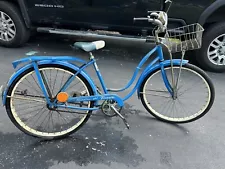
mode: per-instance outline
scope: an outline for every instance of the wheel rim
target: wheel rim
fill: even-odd
[[[225,34],[223,34],[219,36],[214,39],[209,46],[207,53],[209,59],[211,63],[215,64],[213,65],[217,65],[221,66],[225,65]]]
[[[4,41],[8,42],[6,41],[11,41],[13,38],[14,40],[14,38],[16,34],[16,28],[14,23],[12,19],[5,13],[1,11],[0,12],[0,40]]]
[[[88,114],[88,110],[85,115],[84,113],[82,116],[79,121],[74,124],[74,121],[77,121],[76,116],[75,118],[70,120],[69,114],[64,115],[62,114],[57,113],[63,110],[59,109],[58,110],[54,115],[53,111],[49,111],[47,108],[44,98],[40,99],[44,102],[36,103],[36,105],[32,107],[33,109],[32,111],[36,111],[31,119],[31,115],[26,112],[27,110],[31,111],[31,107],[28,107],[32,104],[32,100],[27,108],[26,106],[21,108],[21,105],[29,103],[26,99],[23,104],[23,100],[18,104],[14,103],[19,99],[14,99],[15,95],[17,89],[21,90],[21,88],[20,84],[24,83],[26,86],[30,85],[29,79],[26,79],[28,77],[34,73],[34,71],[31,71],[19,80],[12,91],[10,105],[13,117],[22,128],[31,133],[37,136],[46,137],[53,137],[62,136],[66,134],[71,132],[80,126],[84,121]],[[35,121],[34,122],[38,123],[38,119],[39,121],[41,116],[41,118],[45,117],[44,122],[39,122],[40,126],[36,126],[31,124],[31,120]],[[72,123],[69,128],[63,129],[64,122],[68,122],[69,119],[71,124]],[[78,76],[77,80],[81,82],[81,83],[85,88],[87,92],[87,95],[90,95],[88,90],[86,86],[83,82]],[[53,131],[54,130],[56,131],[48,132],[44,131],[45,127],[51,127],[52,124]],[[63,69],[55,68],[58,72],[60,70],[71,75],[72,75],[72,73]],[[59,122],[62,125],[57,124],[55,119],[56,119],[60,117]],[[44,113],[43,110],[47,110],[48,115],[41,115]],[[34,89],[33,87],[34,92],[39,90],[37,85]],[[44,69],[39,69],[42,70],[47,70],[51,68],[42,68]],[[49,77],[54,77],[54,76],[51,72]],[[55,77],[60,80],[59,75],[59,73],[57,77],[57,74]],[[90,103],[89,101],[87,107],[90,107]],[[30,89],[28,88],[27,93],[29,93]],[[53,123],[54,123],[56,127],[54,129]],[[68,78],[64,78],[65,82]],[[63,84],[59,82],[61,87]],[[25,78],[27,82],[26,83],[24,82]],[[36,101],[37,100],[41,100],[37,97]],[[23,112],[19,114],[18,112],[21,111]],[[70,113],[70,114],[74,116],[75,114]],[[38,106],[41,109],[37,109]],[[27,94],[23,96],[30,95],[28,94]],[[47,119],[48,121],[50,123],[47,123]],[[31,78],[35,78],[34,76]],[[71,84],[72,86],[75,84]],[[19,109],[18,111],[18,107],[19,105]]]
[[[143,98],[146,104],[146,105],[151,112],[162,119],[173,122],[183,122],[188,121],[194,119],[200,115],[205,111],[208,106],[210,102],[211,94],[210,88],[208,84],[204,78],[201,75],[194,71],[188,68],[183,68],[182,71],[180,81],[180,87],[178,85],[178,98],[179,100],[174,101],[165,87],[161,78],[161,71],[156,72],[148,79],[143,88],[144,93],[143,94]],[[195,90],[189,90],[185,91],[186,87],[181,87],[182,86],[188,83],[189,81],[191,85],[189,86],[196,87],[198,83],[199,85],[199,81],[195,82],[192,83],[191,81],[198,80],[190,77],[185,80],[184,81],[184,77],[188,77],[188,74],[184,76],[184,70],[187,70],[196,75],[205,85],[205,87],[200,84],[200,88],[195,88]],[[149,97],[151,99],[147,99],[148,95],[146,94],[148,84],[149,85],[152,92],[151,92]],[[189,106],[185,106],[185,104],[183,100],[182,101],[182,96],[184,100],[188,99],[189,102],[186,104]],[[203,96],[205,95],[208,97],[205,99],[196,99],[199,97]],[[199,92],[201,88],[202,89],[203,89],[205,88],[206,92]],[[168,71],[167,74],[168,76],[171,70],[168,68],[165,69]],[[201,104],[196,110],[194,110],[194,106],[197,106]],[[156,79],[154,79],[154,75],[160,76]],[[189,93],[189,95],[184,96],[184,92]],[[178,110],[178,113],[174,112],[174,108]],[[181,105],[180,109],[177,105],[177,103]],[[153,78],[152,82],[150,84],[149,81]],[[200,101],[205,102],[205,104],[200,103]],[[171,78],[168,77],[168,78],[171,83]],[[190,111],[186,109],[186,108],[190,108]],[[196,113],[189,113],[192,111]],[[154,90],[154,87],[158,89]],[[157,108],[156,105],[160,105]],[[183,113],[185,116],[181,116]],[[188,89],[193,89],[191,88],[186,88]],[[160,95],[159,92],[159,88],[160,90]],[[177,66],[176,69],[178,70]],[[153,97],[156,96],[156,98]],[[161,109],[160,111],[158,110]]]

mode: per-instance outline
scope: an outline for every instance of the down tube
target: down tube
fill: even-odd
[[[139,85],[141,79],[142,81],[142,78],[141,78],[144,73],[148,70],[151,69],[151,68],[156,62],[160,60],[160,57],[156,57],[145,69],[140,77],[137,82],[135,86],[129,94],[122,99],[124,101],[128,100],[134,93],[137,89]]]

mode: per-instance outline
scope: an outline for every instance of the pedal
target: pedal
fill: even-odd
[[[119,114],[119,116],[123,121],[127,128],[128,130],[130,127],[130,126],[124,116],[121,115],[114,106],[111,106],[111,107],[118,116]]]

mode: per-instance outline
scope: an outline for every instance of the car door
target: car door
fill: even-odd
[[[148,10],[159,10],[161,6],[161,0],[58,0],[58,5],[62,4],[64,9],[57,9],[58,11],[62,11],[57,13],[58,20],[62,23],[66,23],[66,24],[70,23],[78,25],[82,27],[90,27],[94,29],[116,30],[126,29],[126,31],[130,27],[138,27],[133,22],[133,18],[136,17],[146,16]],[[146,26],[149,26],[149,23],[145,23]]]
[[[93,22],[97,24],[101,24],[115,26],[121,26],[130,25],[128,24],[132,23],[132,17],[136,8],[137,2],[137,0],[92,0],[93,14],[95,17],[94,19],[93,17]]]
[[[77,24],[78,25],[84,25],[84,26],[92,20],[91,18],[93,18],[92,11],[92,0],[59,0],[60,2],[64,7],[63,9],[59,10],[60,14],[60,18],[57,19],[58,21],[64,24],[71,25]]]
[[[93,0],[31,0],[27,0],[26,3],[28,7],[28,11],[32,21],[37,22],[43,22],[56,24],[61,25],[71,25],[77,22],[78,23],[84,23],[89,21],[91,16],[90,9],[91,11],[91,1]]]
[[[29,1],[27,0],[27,4],[29,9],[29,15],[32,17],[32,21],[36,21],[41,22],[57,24],[61,26],[77,27],[86,28],[102,29],[119,30],[127,30],[141,29],[145,29],[151,27],[150,23],[135,23],[134,25],[133,18],[136,17],[147,17],[147,10],[159,10],[161,7],[161,0],[35,0]]]
[[[51,23],[56,20],[55,19],[57,16],[57,9],[62,8],[64,7],[57,1],[51,0],[24,0],[27,7],[29,16],[32,22],[35,23],[40,23],[38,22],[45,23]]]
[[[161,6],[161,0],[92,0],[92,5],[93,9],[92,10],[94,18],[92,18],[93,23],[97,25],[102,25],[104,29],[104,26],[109,29],[124,30],[128,31],[129,29],[134,31],[135,27],[139,29],[144,26],[150,27],[148,26],[150,26],[147,22],[145,23],[134,23],[133,20],[134,17],[146,17],[147,15],[147,11],[150,10],[159,10]]]

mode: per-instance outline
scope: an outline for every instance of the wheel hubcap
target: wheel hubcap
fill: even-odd
[[[12,19],[5,13],[1,11],[0,12],[0,40],[6,41],[10,41],[15,37],[16,33],[16,28],[14,23]]]
[[[211,62],[212,63],[216,65],[225,65],[225,34],[221,35],[214,39],[211,43],[208,49],[207,53],[208,57]]]

